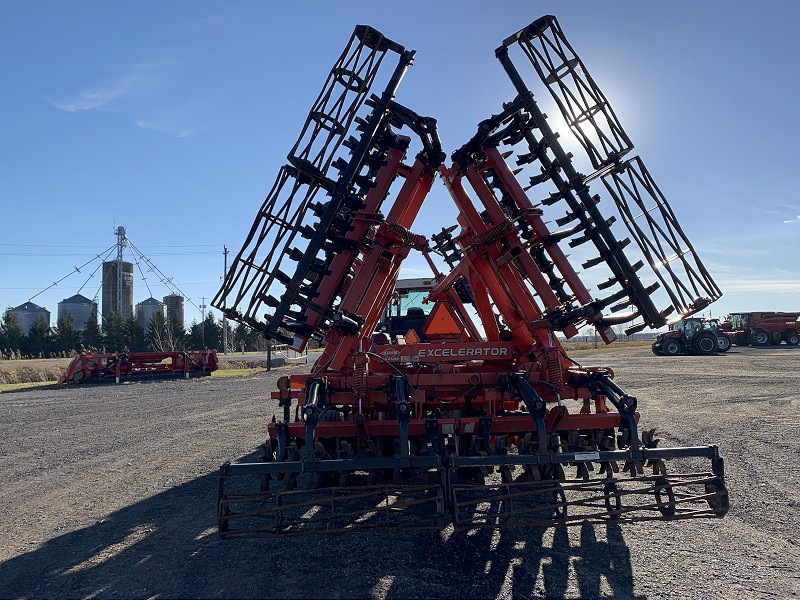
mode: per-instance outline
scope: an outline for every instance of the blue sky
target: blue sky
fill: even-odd
[[[357,23],[369,24],[418,54],[399,89],[397,101],[436,119],[448,154],[472,136],[476,125],[515,95],[493,52],[503,39],[544,14],[555,14],[570,41],[605,94],[725,296],[710,308],[715,316],[738,310],[800,310],[800,194],[796,189],[800,55],[796,43],[800,3],[720,1],[626,2],[529,1],[451,3],[413,0],[405,2],[50,2],[0,2],[0,206],[0,307],[17,306],[114,244],[113,227],[124,224],[133,243],[197,305],[215,295],[223,272],[223,244],[236,252],[287,154],[329,70]],[[437,183],[415,229],[427,235],[454,222],[455,215],[443,186]],[[86,283],[89,272],[84,269],[32,300],[50,310]],[[156,298],[169,292],[153,274],[146,280]],[[135,302],[149,296],[137,269]],[[100,285],[97,275],[80,292],[91,297]],[[412,259],[406,274],[414,275],[422,261]],[[187,325],[200,311],[188,304]]]

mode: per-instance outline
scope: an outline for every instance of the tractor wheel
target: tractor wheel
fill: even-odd
[[[800,334],[793,330],[788,330],[784,333],[783,337],[787,344],[791,346],[797,346],[800,342]]]
[[[752,344],[755,346],[764,346],[768,344],[770,340],[770,337],[767,331],[761,330],[755,330],[752,336]]]
[[[731,339],[727,335],[723,333],[717,333],[717,351],[723,353],[729,351],[732,345]]]
[[[704,355],[709,355],[714,353],[717,351],[718,343],[716,336],[711,332],[705,331],[697,334],[692,344],[693,349],[697,354]]]
[[[662,354],[669,356],[673,356],[678,355],[683,353],[683,347],[682,343],[678,340],[674,339],[667,339],[662,344]]]

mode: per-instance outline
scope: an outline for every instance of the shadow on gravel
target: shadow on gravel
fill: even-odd
[[[282,598],[371,597],[596,597],[610,594],[617,598],[635,598],[629,550],[619,527],[577,529],[570,534],[564,529],[499,532],[402,534],[389,536],[354,534],[346,536],[222,542],[217,536],[215,526],[216,473],[211,473],[117,511],[93,525],[43,542],[39,548],[0,564],[0,597],[278,597]]]

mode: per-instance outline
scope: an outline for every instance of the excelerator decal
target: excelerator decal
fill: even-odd
[[[502,347],[457,348],[446,348],[419,349],[419,357],[421,358],[429,356],[434,357],[477,357],[500,356],[508,356],[508,348]]]
[[[490,344],[482,345],[460,345],[456,346],[438,345],[422,345],[412,344],[401,348],[391,347],[378,350],[378,354],[385,360],[395,362],[413,362],[428,361],[440,359],[457,359],[476,360],[491,358],[507,358],[511,356],[511,347]]]

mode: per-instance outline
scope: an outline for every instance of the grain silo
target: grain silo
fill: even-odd
[[[43,307],[39,306],[32,302],[28,301],[15,308],[9,310],[17,316],[24,334],[27,334],[33,324],[39,316],[43,316],[49,328],[51,312]]]
[[[167,318],[178,324],[182,329],[184,326],[184,297],[178,294],[171,294],[164,297],[163,301],[166,306]]]
[[[59,320],[63,317],[71,316],[73,320],[73,326],[75,330],[83,331],[93,311],[97,311],[97,303],[80,294],[77,294],[69,298],[65,299],[58,303],[58,309],[57,314]]]
[[[152,297],[150,297],[136,305],[136,318],[146,332],[150,322],[154,315],[161,313],[166,319],[167,308],[165,304]]]
[[[102,315],[105,322],[111,312],[117,311],[125,321],[133,315],[133,264],[129,262],[120,260],[103,262],[102,299]]]

